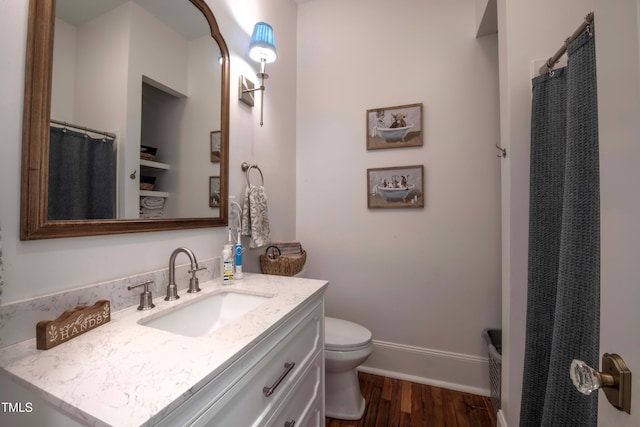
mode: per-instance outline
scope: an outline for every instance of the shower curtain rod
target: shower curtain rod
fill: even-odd
[[[117,136],[113,133],[93,129],[81,126],[78,126],[67,122],[57,121],[59,120],[50,119],[50,122],[59,125],[66,127],[70,127],[87,132],[90,132],[102,135],[104,135],[104,136],[115,140]]]
[[[539,69],[539,74],[544,74],[550,72],[559,60],[565,53],[569,44],[574,40],[581,34],[591,26],[594,20],[594,12],[590,12],[585,18],[584,21],[569,38],[566,39],[563,46],[551,57],[547,60],[545,64]]]

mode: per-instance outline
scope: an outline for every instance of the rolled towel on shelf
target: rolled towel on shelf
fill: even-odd
[[[140,197],[140,207],[148,209],[163,209],[165,200],[165,198],[163,197],[150,196]]]
[[[163,218],[164,216],[164,211],[162,208],[156,209],[141,208],[140,211],[140,218],[142,219]]]

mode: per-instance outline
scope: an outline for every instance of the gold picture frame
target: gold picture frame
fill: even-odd
[[[210,141],[211,151],[210,158],[212,163],[219,163],[222,157],[221,146],[221,131],[210,131]]]
[[[384,208],[423,208],[425,203],[424,200],[424,165],[411,165],[409,166],[399,166],[367,169],[367,203],[369,209]]]
[[[366,144],[368,150],[422,146],[423,142],[423,103],[417,103],[392,107],[376,108],[367,110],[366,115]]]
[[[209,176],[209,206],[214,208],[220,207],[221,197],[221,183],[220,176]]]

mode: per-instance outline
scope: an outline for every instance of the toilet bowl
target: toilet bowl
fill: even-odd
[[[365,400],[361,393],[356,368],[364,362],[373,351],[372,336],[370,331],[362,326],[348,321],[329,317],[325,317],[325,412],[327,417],[346,420],[357,420],[363,417],[365,409]]]
[[[373,352],[372,335],[370,331],[364,327],[355,323],[340,319],[325,316],[325,413],[326,417],[345,420],[360,420],[365,412],[365,400],[361,393],[356,368],[364,362]],[[306,276],[306,267],[293,276],[302,278]]]

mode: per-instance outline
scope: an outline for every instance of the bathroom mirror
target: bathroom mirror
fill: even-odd
[[[204,0],[105,0],[90,2],[80,0],[31,0],[29,10],[23,126],[20,239],[25,240],[226,226],[228,219],[229,77],[229,53],[214,16]],[[57,190],[55,175],[69,175],[66,165],[79,163],[76,156],[56,170],[53,157],[67,158],[54,147],[58,139],[54,132],[107,143],[113,152],[109,161],[100,159],[86,170],[96,171],[98,183],[112,182],[101,168],[106,164],[115,178],[110,191],[99,190],[111,204],[104,213],[59,214],[53,206],[62,198],[72,198],[67,191]],[[71,2],[68,9],[80,17],[64,16],[64,2]],[[87,4],[102,7],[102,11],[86,11]],[[159,216],[152,203],[164,205]],[[85,182],[72,176],[66,180],[72,183]],[[142,204],[145,197],[152,205]]]

